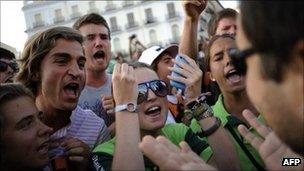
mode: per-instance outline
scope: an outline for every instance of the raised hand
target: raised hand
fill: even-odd
[[[129,103],[132,102],[136,104],[137,100],[138,92],[137,88],[138,86],[136,82],[135,75],[133,67],[129,66],[125,63],[121,64],[117,63],[114,67],[112,77],[113,91],[113,95],[116,105]]]
[[[199,16],[205,8],[207,4],[206,0],[184,0],[182,6],[183,4],[183,8],[187,17],[191,17],[190,18],[198,20]]]
[[[66,149],[66,154],[68,157],[68,159],[72,165],[71,165],[74,170],[87,170],[88,168],[89,160],[90,150],[89,146],[80,140],[75,138],[67,138],[66,140],[65,138],[61,144],[61,146]]]
[[[168,78],[171,80],[177,81],[185,84],[186,86],[185,93],[186,101],[189,100],[193,99],[197,97],[201,94],[201,89],[202,77],[203,73],[200,69],[199,67],[194,60],[189,57],[185,55],[183,55],[184,58],[189,64],[177,61],[173,59],[173,62],[181,67],[182,68],[170,67],[169,68],[170,70],[178,73],[184,76],[186,78],[180,77],[173,77],[169,75]]]
[[[298,167],[290,167],[282,166],[283,157],[284,158],[301,158],[302,160],[303,161],[303,158],[299,155],[292,151],[288,146],[284,144],[270,128],[259,122],[252,112],[248,110],[244,110],[243,113],[244,118],[248,121],[248,122],[260,135],[261,136],[257,136],[250,132],[244,125],[239,125],[238,129],[241,135],[258,151],[264,162],[268,170],[303,170],[303,162]]]
[[[114,109],[115,105],[114,104],[114,100],[112,96],[110,95],[101,95],[102,104],[103,108],[107,111],[107,114],[112,115],[114,114]]]
[[[142,141],[139,145],[140,148],[147,157],[151,159],[154,163],[160,167],[160,170],[217,170],[211,166],[207,164],[197,155],[192,151],[186,142],[180,142],[180,148],[176,146],[164,137],[160,136],[155,139],[151,136],[145,136]]]

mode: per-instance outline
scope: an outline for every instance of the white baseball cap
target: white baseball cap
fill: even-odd
[[[174,59],[177,54],[178,54],[178,46],[174,44],[175,45],[171,45],[165,48],[164,48],[160,46],[153,46],[143,51],[138,61],[146,64],[150,66],[153,62],[156,59],[164,52],[168,52]]]

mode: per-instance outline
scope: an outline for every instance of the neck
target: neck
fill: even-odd
[[[52,128],[53,128],[53,132],[55,132],[60,129],[66,126],[70,123],[70,117],[72,113],[72,111],[66,111],[58,109],[56,109],[44,103],[41,96],[37,96],[39,97],[36,97],[36,105],[38,109],[39,110],[43,112],[43,123]]]
[[[103,86],[106,82],[108,78],[107,77],[106,71],[105,70],[103,71],[98,72],[98,71],[87,70],[86,75],[86,85],[97,88],[98,87],[99,87]]]
[[[243,116],[242,115],[243,110],[245,109],[249,109],[254,115],[258,116],[259,114],[258,112],[250,101],[247,94],[245,90],[242,91],[234,93],[223,93],[223,103],[225,108],[228,113],[247,123]]]

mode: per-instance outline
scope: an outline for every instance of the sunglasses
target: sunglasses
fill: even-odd
[[[167,85],[164,81],[160,80],[155,80],[151,81],[138,84],[138,95],[137,104],[139,104],[147,100],[148,96],[148,90],[151,89],[156,96],[160,97],[164,97],[168,94],[169,90]]]
[[[257,52],[254,48],[247,48],[249,49],[241,50],[243,51],[236,49],[230,49],[228,52],[229,55],[231,59],[232,63],[237,71],[241,73],[242,74],[246,74],[247,69],[246,62],[245,63],[246,58],[247,58],[253,54]]]
[[[7,63],[3,61],[0,61],[0,72],[8,71],[7,70],[8,66],[15,72],[19,71],[18,70],[18,68],[17,63],[13,62],[11,63]]]

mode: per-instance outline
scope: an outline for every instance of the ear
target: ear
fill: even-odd
[[[211,72],[209,72],[205,73],[209,76],[210,80],[215,82],[216,81],[214,77],[213,77]]]
[[[38,72],[35,72],[31,74],[31,80],[34,81],[39,81],[40,80],[40,76]]]

